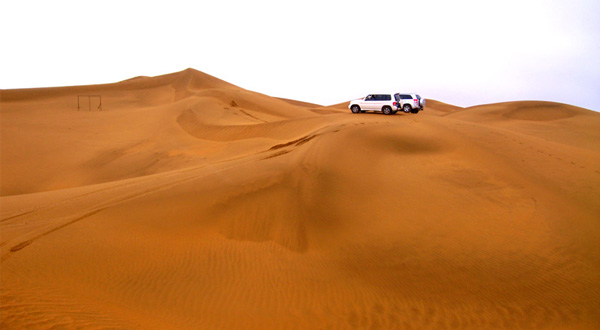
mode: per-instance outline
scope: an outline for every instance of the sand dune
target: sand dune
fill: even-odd
[[[461,108],[432,100],[421,114],[351,114],[342,104],[329,107],[268,96],[246,90],[191,69],[157,77],[138,77],[115,84],[23,90],[2,90],[1,119],[1,329],[96,328],[135,329],[374,329],[507,328],[596,329],[600,324],[600,115],[588,110],[549,102],[517,102]],[[77,94],[102,94],[103,111],[77,111]]]

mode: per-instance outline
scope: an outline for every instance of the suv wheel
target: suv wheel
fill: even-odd
[[[411,112],[412,108],[409,104],[405,104],[403,107],[403,111],[406,113],[407,113]]]
[[[391,107],[387,106],[385,106],[382,108],[382,112],[386,115],[390,115],[393,112]]]
[[[353,105],[351,108],[352,113],[355,113],[356,114],[361,112],[360,107],[357,105]]]

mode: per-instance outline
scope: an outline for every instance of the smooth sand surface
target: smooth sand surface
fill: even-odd
[[[1,329],[396,329],[491,328],[598,329],[600,320],[600,114],[568,105],[544,102],[517,102],[461,108],[431,100],[421,114],[352,114],[343,104],[329,107],[271,97],[243,89],[191,69],[157,77],[138,77],[115,84],[88,86],[1,91]],[[77,110],[77,94],[102,94],[102,112],[95,102]]]

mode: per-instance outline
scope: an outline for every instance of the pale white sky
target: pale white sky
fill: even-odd
[[[568,103],[600,111],[600,0],[522,0],[484,1],[480,0],[360,1],[305,0],[301,2],[259,0],[247,1],[220,0],[202,1],[116,1],[16,0],[3,2],[0,13],[0,89],[111,83],[141,75],[154,76],[182,70],[191,67],[247,89],[270,95],[329,105],[381,91],[418,92],[424,97],[462,106],[517,100],[544,100]]]

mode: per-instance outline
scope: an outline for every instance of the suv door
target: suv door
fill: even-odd
[[[378,100],[377,99],[377,95],[373,94],[371,94],[366,97],[365,98],[363,103],[361,107],[364,110],[375,110],[377,105]]]

